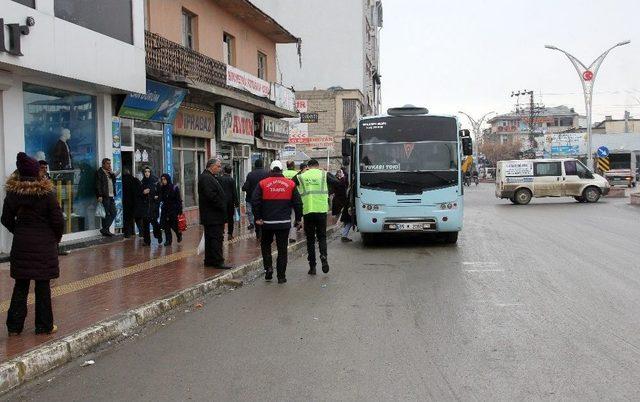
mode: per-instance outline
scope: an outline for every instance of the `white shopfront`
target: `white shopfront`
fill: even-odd
[[[66,224],[63,242],[92,236],[98,233],[95,216],[94,175],[101,159],[112,155],[112,94],[128,92],[145,92],[145,62],[142,0],[118,0],[92,8],[70,0],[50,0],[26,1],[0,0],[0,15],[5,41],[0,47],[0,180],[4,182],[15,169],[15,155],[21,151],[48,162],[63,210]],[[96,21],[97,10],[112,11],[108,20],[117,18],[131,24],[130,31],[119,29],[115,33],[113,25],[105,21]],[[0,232],[0,252],[9,252],[11,235],[3,228]],[[17,38],[10,24],[18,24],[20,34]]]

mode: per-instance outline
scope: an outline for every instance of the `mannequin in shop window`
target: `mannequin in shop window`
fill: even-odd
[[[69,148],[68,141],[71,137],[71,133],[69,129],[64,128],[60,130],[60,135],[59,139],[56,143],[52,155],[52,160],[53,170],[68,170],[73,169],[72,162],[72,155]]]

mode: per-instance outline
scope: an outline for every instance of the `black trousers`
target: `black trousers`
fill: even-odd
[[[235,208],[233,204],[232,203],[227,205],[227,214],[226,218],[227,230],[228,235],[233,235],[234,229],[234,218]]]
[[[115,202],[113,197],[102,197],[102,203],[106,213],[106,217],[102,219],[102,230],[107,232],[115,219],[117,214],[117,211],[115,206]]]
[[[27,301],[29,290],[30,280],[17,279],[15,282],[12,296],[6,323],[8,331],[18,333],[22,332],[27,314]],[[53,317],[51,299],[50,280],[39,280],[35,282],[35,329],[36,333],[41,333],[50,332],[53,328]]]
[[[181,232],[179,231],[178,224],[177,216],[175,217],[171,217],[163,220],[162,225],[164,231],[165,237],[165,243],[172,244],[172,229],[174,233],[175,231],[176,236],[181,237]]]
[[[276,265],[278,278],[285,278],[288,258],[288,241],[289,229],[282,229],[274,230],[263,228],[262,230],[261,243],[261,248],[265,271],[271,271],[273,268],[272,253],[271,253],[273,239],[275,235],[277,250],[277,260]]]
[[[224,264],[223,250],[224,232],[224,224],[215,224],[213,225],[204,225],[205,249],[205,258],[204,262],[205,266],[220,266]]]
[[[135,231],[136,225],[139,232],[143,233],[143,222],[142,218],[134,218],[134,216],[127,214],[123,214],[123,233],[125,237],[135,236],[136,232]]]
[[[304,215],[304,230],[307,242],[308,261],[311,266],[316,266],[316,260],[315,243],[317,239],[321,259],[326,260],[327,258],[327,243],[326,239],[327,217],[327,213],[311,213]]]
[[[148,218],[143,218],[142,221],[142,229],[141,229],[145,244],[150,244],[151,241],[150,236],[150,230],[149,226],[151,225],[153,230],[153,234],[156,239],[161,242],[162,240],[162,229],[160,225],[156,219]]]

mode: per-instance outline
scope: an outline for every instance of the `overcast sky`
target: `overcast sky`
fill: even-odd
[[[613,44],[628,39],[633,42],[610,52],[598,73],[594,91],[594,122],[608,114],[621,119],[625,109],[640,119],[640,0],[535,0],[383,0],[384,16],[381,44],[381,63],[383,108],[411,103],[425,106],[433,113],[456,114],[460,109],[476,117],[491,111],[502,113],[512,110],[515,100],[509,96],[513,90],[535,90],[537,101],[549,106],[566,105],[583,114],[585,110],[581,85],[574,67],[562,53],[545,49],[544,44],[552,44],[571,53],[587,65]]]

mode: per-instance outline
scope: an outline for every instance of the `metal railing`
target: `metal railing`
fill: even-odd
[[[197,52],[149,31],[145,31],[146,64],[147,69],[158,73],[184,77],[190,80],[227,88],[226,81],[227,72],[226,69],[226,64]]]

